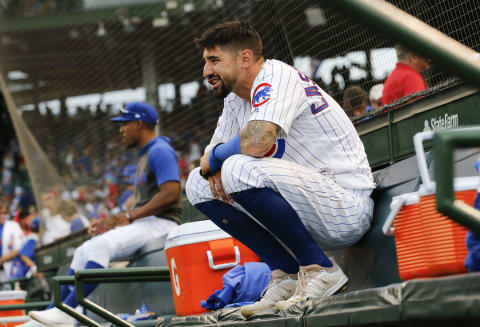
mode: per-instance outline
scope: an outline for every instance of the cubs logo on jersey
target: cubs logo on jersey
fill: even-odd
[[[285,152],[285,139],[281,138],[276,140],[275,144],[273,144],[272,148],[264,155],[264,157],[279,158],[279,159],[282,158]]]
[[[257,108],[268,102],[270,100],[272,88],[272,85],[268,83],[260,83],[255,89],[252,99],[252,107]]]

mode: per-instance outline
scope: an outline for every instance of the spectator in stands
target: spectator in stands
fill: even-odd
[[[41,213],[41,217],[45,226],[45,229],[42,238],[42,243],[43,245],[51,243],[58,239],[66,236],[70,234],[70,223],[65,220],[58,212],[58,206],[59,202],[57,197],[51,193],[47,193],[42,196],[43,203],[44,207]]]
[[[31,232],[31,223],[35,217],[35,214],[31,214],[28,209],[23,209],[19,211],[18,216],[18,221],[17,221],[25,235],[29,235]]]
[[[343,108],[349,117],[351,118],[365,114],[367,112],[367,108],[368,98],[366,92],[359,86],[351,86],[345,90],[343,98]]]
[[[4,167],[0,167],[1,169],[1,186],[4,196],[11,199],[13,195],[14,186],[13,182],[12,171],[10,168],[3,166]]]
[[[17,256],[13,259],[12,266],[10,273],[10,278],[13,279],[22,277],[26,277],[28,278],[32,276],[39,277],[43,275],[37,272],[37,269],[35,255],[35,248],[38,243],[39,239],[39,234],[40,221],[37,217],[31,221],[29,228],[31,232],[25,239],[20,250]]]
[[[77,269],[107,268],[110,261],[128,256],[133,254],[148,242],[163,236],[176,226],[181,214],[180,201],[180,181],[176,154],[166,137],[155,137],[155,126],[158,121],[158,115],[155,109],[146,103],[138,102],[128,103],[120,116],[111,119],[112,121],[122,123],[120,130],[128,147],[136,146],[140,148],[136,185],[136,204],[133,208],[106,219],[97,220],[92,222],[89,231],[94,237],[76,249],[68,274],[72,276]],[[29,316],[36,321],[27,323],[30,326],[40,326],[44,324],[51,326],[74,326],[74,319],[58,309],[54,307],[52,303],[46,311],[30,311]],[[74,308],[77,304],[75,291],[66,286],[62,290],[62,298],[64,303]],[[97,284],[86,284],[85,289],[85,297],[96,288]]]
[[[4,281],[8,280],[12,265],[11,261],[16,257],[24,239],[24,234],[21,229],[17,222],[7,220],[8,212],[8,207],[6,203],[0,200],[0,266],[2,266],[2,270],[0,272],[0,280]]]
[[[420,91],[426,90],[428,87],[424,79],[420,73],[429,68],[429,64],[428,60],[414,53],[400,45],[396,45],[395,47],[397,54],[398,62],[395,68],[385,81],[382,99],[383,105],[387,105],[392,103],[399,99]]]
[[[376,111],[382,108],[383,106],[382,102],[382,98],[384,86],[383,84],[376,84],[371,88],[369,92],[370,110],[369,110],[367,106],[367,112],[371,110],[372,111]]]
[[[76,205],[72,200],[61,200],[58,208],[58,212],[63,218],[65,220],[70,223],[70,229],[71,233],[87,228],[89,225],[89,221],[86,217],[79,213]]]
[[[91,147],[87,147],[87,148],[83,150],[81,155],[78,159],[77,166],[77,168],[80,174],[87,178],[92,174],[93,170],[93,165],[91,157]]]

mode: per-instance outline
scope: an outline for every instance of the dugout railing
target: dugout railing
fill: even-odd
[[[93,269],[76,271],[75,276],[59,276],[53,277],[53,294],[55,306],[85,325],[92,327],[101,327],[102,325],[83,313],[79,312],[63,303],[61,293],[61,285],[74,285],[76,293],[76,299],[78,304],[96,314],[116,326],[129,327],[133,327],[136,325],[126,321],[99,305],[88,299],[84,295],[84,285],[87,283],[94,283],[101,284],[110,283],[149,282],[170,281],[170,276],[168,267],[147,267],[143,268],[104,269]],[[141,325],[154,325],[154,321],[146,322]]]

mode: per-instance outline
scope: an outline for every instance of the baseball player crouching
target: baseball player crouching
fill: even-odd
[[[170,145],[168,138],[155,136],[155,126],[158,120],[158,115],[155,109],[146,103],[134,102],[126,105],[120,116],[110,119],[121,124],[120,130],[128,147],[136,146],[140,148],[136,174],[135,201],[134,208],[126,212],[118,214],[107,219],[93,221],[89,228],[89,233],[95,236],[76,249],[69,271],[66,275],[73,275],[76,270],[108,267],[110,261],[128,256],[133,254],[151,240],[159,238],[176,226],[181,214],[180,203],[180,181],[176,153]],[[28,327],[43,326],[74,326],[75,320],[65,313],[54,307],[53,303],[45,311],[32,311],[28,314],[33,320],[23,325]],[[62,298],[64,303],[72,307],[76,307],[75,290],[71,291],[68,285],[62,287]],[[97,284],[85,284],[85,297],[96,288]]]
[[[307,298],[330,296],[342,288],[349,280],[333,260],[321,250],[350,246],[359,240],[369,228],[373,209],[373,202],[370,197],[371,191],[375,187],[363,145],[353,125],[337,102],[320,88],[306,75],[279,60],[265,60],[262,55],[262,41],[250,23],[235,21],[219,24],[205,31],[195,42],[203,52],[204,65],[203,74],[212,87],[214,95],[224,99],[224,107],[212,139],[201,160],[201,165],[190,174],[186,187],[189,201],[221,228],[253,250],[272,270],[271,282],[258,302],[242,307],[241,312],[246,317],[269,308],[280,310]]]

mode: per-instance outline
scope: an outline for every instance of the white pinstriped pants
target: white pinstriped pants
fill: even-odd
[[[230,157],[223,163],[221,176],[224,189],[229,194],[253,188],[262,188],[267,187],[279,192],[286,201],[290,204],[314,239],[322,249],[327,250],[349,246],[357,242],[369,228],[373,212],[373,201],[370,197],[371,190],[346,190],[329,178],[309,168],[284,160],[273,158],[255,158],[243,155],[235,155]],[[190,173],[186,186],[187,197],[193,205],[200,203],[213,200],[214,198],[210,190],[208,181],[201,177],[198,168]],[[246,212],[238,203],[233,203],[236,208]]]
[[[170,220],[160,218],[153,216],[139,219],[128,225],[120,226],[92,238],[88,240],[75,250],[74,256],[70,267],[74,270],[84,269],[87,262],[92,261],[96,262],[104,267],[108,267],[109,262],[127,257],[133,254],[151,240],[162,237],[178,224]]]

